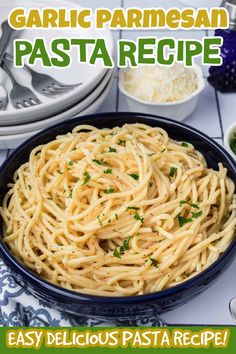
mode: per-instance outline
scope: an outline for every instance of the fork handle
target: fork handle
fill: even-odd
[[[11,36],[14,31],[14,29],[10,27],[10,26],[7,20],[3,22],[1,26],[2,30],[2,36],[0,40],[0,66],[1,66],[5,53],[7,47],[9,43]]]
[[[11,80],[13,85],[18,85],[18,83],[15,79],[10,70],[8,66],[4,61],[2,64],[2,67],[4,70],[8,75]]]
[[[4,62],[8,61],[9,62],[14,62],[14,58],[13,57],[10,53],[6,52],[4,56]],[[27,70],[31,73],[35,73],[35,71],[29,67],[29,66],[24,63],[24,64],[23,68]]]

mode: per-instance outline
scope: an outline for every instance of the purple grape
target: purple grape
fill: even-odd
[[[236,92],[236,31],[226,30],[216,30],[215,35],[223,37],[224,42],[221,48],[221,55],[223,59],[223,64],[220,66],[212,66],[209,71],[208,81],[213,87],[222,92]]]

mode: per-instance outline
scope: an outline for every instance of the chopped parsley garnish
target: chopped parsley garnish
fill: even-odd
[[[182,205],[186,204],[194,208],[199,209],[199,208],[198,204],[192,203],[187,202],[189,201],[183,200],[181,202],[180,200],[180,204],[179,202],[180,206],[184,206]]]
[[[170,170],[169,176],[171,177],[175,177],[177,174],[177,168],[175,167],[171,167]]]
[[[85,171],[84,174],[85,178],[83,184],[84,185],[88,183],[90,181],[91,177],[87,171]]]
[[[129,249],[130,245],[129,246],[131,237],[128,237],[119,248],[118,250],[116,247],[113,253],[113,257],[114,256],[118,258],[121,258],[121,254],[124,254],[125,251]]]
[[[97,219],[100,225],[101,226],[102,226],[102,222],[101,221],[100,216],[98,216]]]
[[[139,207],[129,206],[131,207],[127,207],[126,210],[133,210],[137,211],[141,209]]]
[[[199,209],[199,206],[196,204],[192,203],[191,205],[190,203],[190,206],[195,208],[198,209]]]
[[[110,147],[109,146],[109,151],[107,152],[114,153],[112,152],[117,153],[117,149]]]
[[[58,173],[62,175],[63,173],[59,170],[57,170],[57,174]]]
[[[144,222],[144,218],[140,218],[142,217],[136,212],[134,215],[134,218],[142,223]]]
[[[110,168],[107,169],[102,172],[105,174],[112,174],[112,169]]]
[[[151,153],[147,155],[150,157],[151,157],[157,154],[155,153]]]
[[[192,218],[186,218],[182,216],[178,215],[178,220],[180,228],[181,227],[188,223],[192,222],[194,217],[195,219],[201,216],[202,215],[202,211],[197,211],[199,212],[192,212],[191,215],[192,213]]]
[[[184,142],[183,141],[181,145],[184,147],[188,147],[189,146],[188,143]]]
[[[230,141],[230,146],[231,150],[235,153],[233,154],[236,154],[236,134],[234,131],[234,136]]]
[[[152,263],[153,266],[157,268],[158,268],[158,264],[157,260],[156,260],[153,258],[149,258],[149,259]]]
[[[118,143],[118,145],[124,146],[125,148],[126,144],[126,140],[119,140]]]
[[[121,258],[121,257],[120,253],[117,249],[116,247],[113,253],[113,256],[117,258]]]
[[[125,253],[123,252],[129,249],[129,245],[131,237],[127,237],[129,238],[127,239],[123,242],[123,244],[120,248],[120,253]]]
[[[166,150],[166,148],[165,148],[161,150],[161,153],[164,153]]]
[[[120,219],[119,218],[117,214],[115,214],[116,220]]]
[[[70,191],[68,198],[72,199],[72,191]]]
[[[75,163],[71,160],[68,164],[71,166]]]
[[[92,161],[99,165],[105,166],[108,164],[105,162],[97,159],[93,159]]]
[[[53,198],[49,197],[48,197],[47,200],[51,200],[52,202]]]
[[[139,175],[135,174],[127,174],[135,180],[139,180]]]
[[[110,136],[113,136],[117,134],[117,133],[112,131],[110,134]]]
[[[182,216],[178,215],[178,220],[180,228],[181,227],[188,223],[192,222],[193,221],[192,218],[186,218]]]
[[[32,186],[30,185],[28,185],[29,190],[31,191],[32,190]]]
[[[202,211],[198,211],[200,212],[192,212],[192,216],[193,218],[197,218],[201,216],[202,215]]]
[[[190,204],[185,200],[181,200],[179,204],[181,206],[185,205],[186,204]]]
[[[114,189],[111,187],[110,188],[105,190],[104,192],[105,194],[109,194],[114,193]]]

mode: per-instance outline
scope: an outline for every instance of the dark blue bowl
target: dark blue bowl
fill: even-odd
[[[123,297],[116,298],[110,297],[101,297],[85,295],[64,289],[45,281],[16,260],[4,243],[0,241],[0,254],[4,261],[11,270],[17,282],[26,288],[37,297],[54,307],[72,314],[104,318],[132,318],[145,316],[166,311],[185,303],[205,289],[217,279],[221,274],[225,272],[235,257],[236,245],[236,237],[225,252],[220,256],[218,260],[205,271],[191,279],[181,284],[169,289],[141,296]],[[218,163],[222,162],[227,169],[229,177],[236,183],[236,167],[235,163],[229,154],[219,145],[211,139],[202,133],[186,125],[167,119],[154,116],[136,113],[108,113],[88,116],[72,120],[52,127],[38,134],[19,147],[7,160],[0,169],[0,203],[7,192],[7,184],[12,181],[13,174],[20,166],[28,160],[30,153],[36,146],[47,143],[55,138],[57,135],[66,133],[70,131],[76,126],[80,124],[85,124],[94,125],[99,128],[105,127],[110,128],[123,125],[125,123],[135,123],[137,122],[160,127],[166,130],[173,139],[190,142],[205,156],[209,167],[216,169],[218,168]]]

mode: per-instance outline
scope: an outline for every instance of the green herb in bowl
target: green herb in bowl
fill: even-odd
[[[233,138],[230,139],[230,147],[231,149],[234,153],[236,156],[236,132],[233,133]]]

